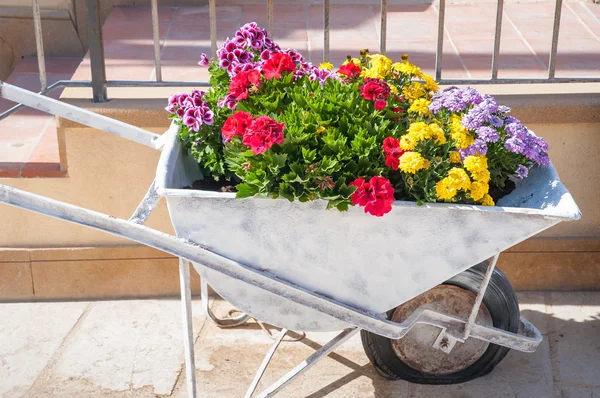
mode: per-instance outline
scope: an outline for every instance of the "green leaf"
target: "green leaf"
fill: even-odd
[[[257,192],[256,188],[249,185],[245,183],[241,183],[236,186],[237,191],[236,198],[245,198],[254,196]]]

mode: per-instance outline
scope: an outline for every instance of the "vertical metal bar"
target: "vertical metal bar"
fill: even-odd
[[[324,0],[323,5],[324,3],[324,39],[323,58],[323,62],[329,62],[330,44],[330,0]]]
[[[44,52],[42,30],[40,13],[38,0],[32,0],[33,15],[34,25],[34,31],[36,40],[37,58],[38,59],[39,77],[41,86],[41,90],[45,90],[47,87],[47,78],[45,64],[45,57]]]
[[[436,52],[435,75],[435,80],[441,80],[442,69],[443,47],[444,31],[445,9],[445,0],[440,0],[439,3],[438,29],[437,46]]]
[[[89,44],[93,97],[93,102],[107,102],[106,83],[106,77],[104,51],[102,32],[100,24],[99,4],[99,0],[86,0],[87,21],[88,25]]]
[[[212,56],[216,58],[217,46],[216,37],[217,33],[216,28],[216,0],[209,0],[209,14],[210,32],[211,48]]]
[[[478,292],[474,305],[472,309],[464,330],[463,337],[465,340],[469,337],[472,328],[475,322],[477,316],[484,296],[498,259],[500,254],[498,253],[492,258]]]
[[[257,398],[265,398],[274,396],[296,377],[300,375],[306,371],[320,360],[325,357],[336,348],[345,342],[358,332],[361,329],[355,328],[350,328],[344,330],[301,363],[281,378],[274,384],[261,393]]]
[[[499,52],[500,46],[501,35],[503,12],[503,8],[504,0],[498,0],[497,6],[496,17],[495,35],[494,42],[494,48],[492,60],[492,80],[497,79],[498,75]]]
[[[380,28],[380,53],[385,55],[386,50],[386,46],[387,24],[387,0],[381,0],[381,5]]]
[[[559,37],[560,23],[562,8],[562,0],[556,0],[553,30],[551,50],[550,54],[548,72],[548,78],[551,79],[555,77],[556,56],[557,52],[558,41]]]
[[[274,36],[273,31],[274,15],[274,0],[268,0],[267,5],[267,20],[268,32],[271,38],[275,37]]]
[[[180,283],[182,310],[183,332],[184,351],[186,368],[186,374],[187,396],[191,398],[196,398],[195,362],[194,353],[194,341],[191,297],[190,276],[190,263],[180,257],[179,262]]]
[[[159,24],[158,19],[158,0],[151,0],[152,21],[153,37],[154,52],[155,64],[155,73],[156,81],[160,82],[162,79],[161,63],[160,46]]]
[[[245,398],[251,398],[266,369],[277,349],[283,339],[289,330],[285,329],[282,329],[274,342],[266,354],[254,378],[245,395]]]

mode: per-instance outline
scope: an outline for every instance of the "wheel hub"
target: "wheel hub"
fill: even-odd
[[[433,346],[442,329],[431,325],[417,324],[402,339],[392,340],[392,347],[395,353],[405,364],[420,372],[436,375],[445,375],[455,373],[467,368],[477,361],[488,348],[489,343],[472,338],[468,339],[463,343],[457,342],[450,353],[446,353]],[[397,307],[394,311],[391,318],[393,322],[402,323],[418,309],[427,309],[464,319],[468,318],[477,297],[470,291],[451,285],[440,285]],[[488,309],[482,304],[477,315],[476,322],[481,325],[492,326],[493,322]]]

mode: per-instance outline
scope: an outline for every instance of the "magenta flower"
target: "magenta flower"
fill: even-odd
[[[208,56],[204,53],[201,54],[201,59],[198,65],[203,66],[208,66],[210,63]]]

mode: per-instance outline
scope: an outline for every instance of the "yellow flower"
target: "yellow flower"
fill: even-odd
[[[389,84],[390,90],[393,94],[398,94],[399,91],[398,90],[397,86],[394,84]]]
[[[405,135],[400,138],[400,148],[405,151],[412,151],[415,147],[417,145],[417,141],[411,136],[408,134]]]
[[[456,142],[455,146],[460,149],[464,149],[471,145],[474,141],[474,137],[470,135],[467,129],[462,125],[461,121],[461,117],[457,115],[452,115],[450,118],[450,135],[452,139]]]
[[[354,63],[356,66],[361,67],[361,63],[360,59],[356,58],[351,58],[348,56],[349,57],[346,61],[341,64],[344,65],[350,62]]]
[[[403,90],[403,94],[411,103],[415,100],[419,98],[426,97],[427,93],[422,83],[416,82],[412,82],[411,84],[404,87]]]
[[[465,170],[461,168],[453,167],[449,172],[447,178],[450,186],[457,190],[462,190],[466,191],[470,189],[472,185],[469,177]]]
[[[422,74],[422,76],[425,81],[425,85],[424,85],[427,90],[434,92],[438,92],[439,88],[438,83],[430,76],[426,74]]]
[[[442,145],[446,143],[446,138],[443,130],[440,126],[435,123],[429,123],[428,127],[430,131],[431,137],[435,142],[437,144]]]
[[[461,158],[459,153],[455,151],[453,151],[449,153],[449,159],[451,163],[461,163]]]
[[[409,106],[408,112],[415,113],[416,113],[421,116],[428,116],[432,114],[429,110],[429,106],[432,102],[424,98],[419,98],[414,101],[410,107]]]
[[[412,64],[407,61],[405,62],[397,62],[391,65],[391,66],[393,70],[412,77],[421,77],[423,74],[418,66]]]
[[[484,206],[494,206],[495,204],[492,198],[489,194],[485,194],[482,200],[481,199],[481,204]]]
[[[332,63],[328,62],[325,62],[320,64],[319,69],[331,70],[335,67],[334,66]]]
[[[406,152],[399,158],[399,166],[400,170],[406,173],[414,174],[420,170],[429,168],[430,164],[429,160],[422,157],[419,153],[413,152]]]
[[[457,190],[450,185],[448,178],[441,179],[436,185],[436,195],[438,199],[449,200],[453,199],[457,192]]]
[[[476,201],[478,201],[482,199],[488,193],[489,189],[489,185],[486,183],[481,182],[477,181],[473,181],[471,185],[471,190],[470,194],[472,199]]]
[[[471,174],[474,180],[484,183],[488,183],[490,179],[490,173],[488,169],[487,157],[480,155],[466,157],[463,163],[465,167]]]

